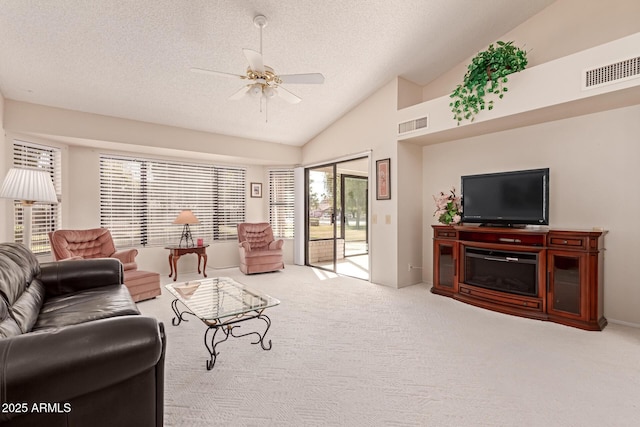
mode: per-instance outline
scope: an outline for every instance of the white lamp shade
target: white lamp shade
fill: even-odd
[[[36,169],[29,169],[13,168],[8,171],[0,191],[0,197],[32,203],[34,202],[51,203],[58,203],[57,196],[50,176],[47,172]]]
[[[174,221],[173,223],[176,224],[197,224],[200,222],[199,221],[196,216],[195,216],[191,210],[182,210],[181,212]]]

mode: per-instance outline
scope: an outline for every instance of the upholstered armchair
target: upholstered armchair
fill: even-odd
[[[81,230],[57,230],[49,233],[49,237],[53,254],[55,260],[69,260],[103,258],[116,258],[123,264],[125,284],[136,302],[160,295],[160,278],[158,273],[138,270],[135,258],[138,253],[137,249],[116,250],[110,231],[104,228]]]
[[[133,270],[137,269],[135,258],[138,253],[137,249],[131,249],[120,251],[116,250],[110,231],[104,228],[95,228],[97,229],[79,230],[59,230],[49,233],[52,251],[56,260],[84,259],[99,258],[117,258],[122,262],[124,270]]]
[[[249,274],[274,271],[284,269],[283,254],[282,248],[284,243],[282,239],[276,240],[274,238],[272,229],[269,223],[240,223],[237,227],[239,244],[240,260],[240,270],[245,274]]]

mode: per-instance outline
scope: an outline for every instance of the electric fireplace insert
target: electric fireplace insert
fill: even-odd
[[[475,286],[510,293],[534,297],[538,295],[537,271],[538,253],[493,250],[480,248],[465,247],[465,279],[465,283]]]

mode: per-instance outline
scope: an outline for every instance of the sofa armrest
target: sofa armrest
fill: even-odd
[[[118,259],[112,258],[98,258],[94,259],[65,261],[57,261],[41,264],[41,272],[39,277],[45,288],[47,296],[55,296],[62,295],[77,291],[104,286],[124,283],[122,263]]]
[[[66,327],[47,332],[29,333],[10,338],[0,340],[0,391],[0,403],[27,403],[30,408],[33,403],[46,402],[58,402],[62,405],[77,398],[106,388],[154,369],[158,390],[163,391],[165,339],[163,326],[156,319],[142,316],[120,316]],[[0,413],[0,424],[8,418],[11,414]]]
[[[244,241],[242,242],[240,242],[238,246],[239,248],[243,248],[245,252],[247,252],[251,251],[251,247],[249,243],[250,242]]]
[[[275,240],[269,243],[269,249],[282,249],[284,242],[282,239],[277,239],[279,240]]]

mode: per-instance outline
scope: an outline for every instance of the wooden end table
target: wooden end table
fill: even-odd
[[[169,277],[173,277],[173,281],[177,281],[177,261],[182,255],[191,254],[197,254],[198,258],[198,273],[201,273],[200,266],[201,259],[204,259],[202,271],[203,276],[207,278],[206,271],[207,257],[206,248],[210,245],[206,244],[207,245],[189,247],[173,246],[168,246],[164,248],[169,250],[169,256],[170,272]]]

